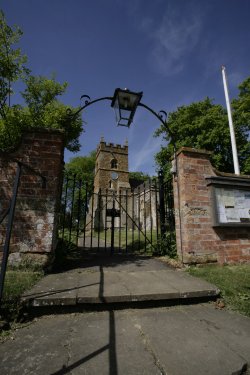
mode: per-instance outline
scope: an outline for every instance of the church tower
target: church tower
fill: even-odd
[[[100,189],[103,191],[107,189],[112,190],[118,191],[121,189],[126,188],[126,189],[130,188],[129,180],[128,163],[128,144],[127,140],[124,146],[111,143],[106,143],[102,137],[97,149],[95,169],[94,188],[94,192],[98,193]]]

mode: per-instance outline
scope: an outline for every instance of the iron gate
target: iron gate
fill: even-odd
[[[145,252],[156,253],[163,252],[167,253],[174,241],[175,235],[172,183],[171,181],[164,182],[162,174],[159,174],[159,177],[143,183],[134,190],[124,188],[117,191],[110,189],[95,191],[82,181],[77,179],[76,176],[65,176],[63,184],[59,224],[59,236],[83,248],[99,250],[102,249],[109,249],[111,253],[118,252]]]

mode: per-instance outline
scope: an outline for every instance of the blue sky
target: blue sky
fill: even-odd
[[[112,96],[117,87],[143,92],[142,102],[153,108],[157,112],[162,109],[168,112],[174,111],[179,106],[202,100],[207,96],[214,98],[215,103],[225,104],[221,73],[221,65],[226,65],[231,98],[237,96],[237,85],[250,75],[250,28],[249,24],[250,0],[91,0],[2,0],[0,4],[10,25],[16,24],[20,26],[24,33],[20,43],[21,50],[28,56],[28,64],[34,75],[49,75],[54,72],[59,82],[67,81],[69,85],[67,92],[62,98],[63,103],[76,106],[80,104],[80,95],[87,94],[93,99],[105,96]],[[78,155],[86,155],[96,147],[102,135],[109,142],[124,144],[127,137],[129,144],[129,163],[130,169],[154,174],[154,155],[164,143],[160,138],[154,138],[153,134],[159,125],[158,120],[142,108],[137,110],[131,129],[116,127],[113,110],[107,101],[89,107],[82,115],[85,122],[85,130],[80,139],[82,147]],[[65,156],[67,162],[73,155],[66,151]],[[17,95],[13,100],[21,102],[21,98]]]

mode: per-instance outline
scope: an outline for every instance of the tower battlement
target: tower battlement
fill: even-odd
[[[129,188],[128,156],[128,143],[126,140],[125,145],[123,145],[105,142],[103,136],[97,148],[96,159],[95,171],[94,188],[96,193],[101,189],[109,189],[118,190],[120,186],[125,186]]]
[[[97,154],[101,151],[114,152],[112,153],[118,152],[118,153],[122,151],[122,153],[128,153],[128,141],[126,141],[124,145],[111,143],[112,142],[105,142],[103,138],[104,137],[102,137],[100,142],[97,148]]]

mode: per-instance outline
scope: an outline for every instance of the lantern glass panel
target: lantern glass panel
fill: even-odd
[[[129,127],[131,124],[133,120],[134,114],[138,104],[139,103],[142,96],[142,93],[135,93],[130,91],[126,89],[122,90],[123,89],[116,89],[115,91],[113,100],[111,106],[114,107],[116,118],[117,125]]]
[[[130,92],[126,92],[122,91],[118,94],[120,109],[123,109],[127,111],[133,111],[135,108],[137,104],[138,100],[138,96]]]

